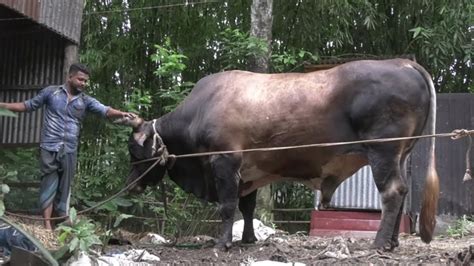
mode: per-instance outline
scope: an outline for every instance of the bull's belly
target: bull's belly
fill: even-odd
[[[299,162],[292,166],[291,164],[283,168],[277,166],[268,168],[269,162],[259,160],[254,157],[244,156],[242,166],[240,171],[241,177],[240,196],[244,196],[261,187],[274,182],[287,181],[294,181],[302,183],[312,189],[316,189],[320,190],[322,182],[327,178],[331,178],[336,179],[339,184],[352,175],[363,166],[367,164],[367,158],[361,154],[345,154],[335,156],[323,163],[313,160],[307,160],[303,163]],[[286,167],[299,167],[295,171]],[[281,164],[282,162],[275,160],[274,165]]]

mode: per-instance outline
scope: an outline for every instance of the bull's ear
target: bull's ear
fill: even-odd
[[[139,128],[144,122],[145,121],[141,118],[137,116],[136,116],[132,118],[128,117],[124,117],[119,119],[117,119],[112,123],[116,124],[133,127],[135,129]]]
[[[141,146],[143,147],[143,145],[148,136],[145,132],[135,132],[137,133],[133,133],[133,137],[136,142]]]

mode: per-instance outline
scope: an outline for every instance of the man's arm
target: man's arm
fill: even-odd
[[[112,119],[128,117],[129,118],[134,118],[136,115],[132,113],[127,112],[123,112],[110,107],[111,108],[108,108],[106,115],[107,118],[112,118]]]
[[[15,112],[24,112],[26,111],[26,107],[24,103],[25,102],[7,103],[1,103],[0,101],[0,108],[6,109]]]

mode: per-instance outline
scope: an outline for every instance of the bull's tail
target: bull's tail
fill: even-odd
[[[423,242],[427,243],[431,242],[436,222],[436,218],[435,218],[437,211],[439,195],[439,178],[436,170],[435,157],[435,137],[431,138],[429,155],[430,157],[426,177],[421,210],[420,217],[420,235]],[[421,66],[415,64],[415,67],[425,79],[429,87],[431,96],[430,103],[430,109],[428,118],[425,127],[425,132],[429,134],[435,134],[436,128],[436,92],[430,76]]]

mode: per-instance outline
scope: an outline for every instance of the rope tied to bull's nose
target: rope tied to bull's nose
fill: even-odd
[[[471,130],[461,129],[457,129],[452,132],[452,133],[457,135],[450,137],[454,140],[456,140],[467,136],[469,140],[469,144],[466,153],[466,160],[465,158],[466,164],[466,170],[465,174],[463,178],[463,182],[467,181],[472,180],[471,170],[470,161],[470,153],[472,145],[472,137],[473,131]]]
[[[152,127],[154,132],[153,139],[152,152],[152,156],[158,156],[160,160],[159,164],[162,166],[167,166],[168,170],[172,168],[176,160],[176,156],[172,154],[169,154],[169,153],[162,139],[157,131],[156,126],[155,127],[157,119],[154,119],[153,122]],[[160,148],[157,148],[157,144],[159,144]]]

